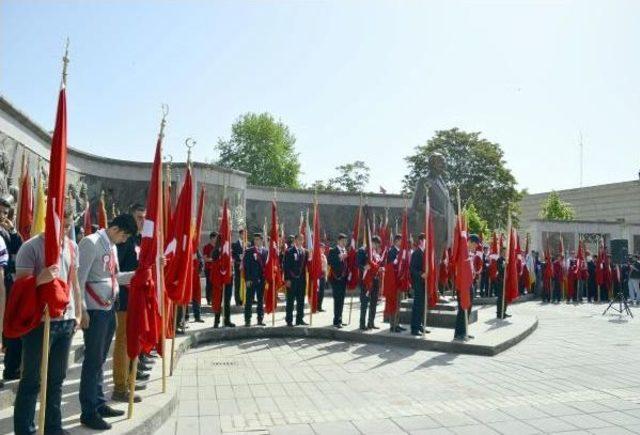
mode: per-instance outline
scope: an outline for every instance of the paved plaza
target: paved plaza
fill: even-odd
[[[176,411],[160,430],[161,434],[269,433],[274,434],[387,434],[400,433],[423,434],[532,434],[536,433],[599,434],[640,433],[640,329],[638,322],[613,315],[601,316],[604,305],[544,305],[538,302],[527,302],[512,307],[513,315],[536,315],[539,319],[538,329],[520,344],[494,357],[448,354],[376,345],[305,339],[254,339],[219,343],[193,349],[181,358],[173,382],[179,383],[179,404]]]

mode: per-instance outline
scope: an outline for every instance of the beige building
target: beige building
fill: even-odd
[[[548,239],[552,250],[557,250],[561,233],[566,250],[575,250],[580,236],[584,239],[590,249],[594,249],[598,239],[602,236],[608,246],[611,239],[627,239],[629,252],[640,252],[640,181],[628,181],[617,183],[556,191],[561,199],[571,204],[575,212],[576,220],[571,222],[545,221],[539,218],[540,208],[550,192],[526,195],[521,202],[521,227],[531,235],[533,249],[538,250],[544,249]]]

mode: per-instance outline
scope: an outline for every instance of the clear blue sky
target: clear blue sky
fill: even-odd
[[[169,154],[185,159],[184,140],[188,135],[197,139],[196,160],[215,158],[213,146],[219,137],[228,137],[231,123],[244,111],[269,111],[290,126],[297,139],[305,182],[333,177],[335,165],[358,159],[365,160],[372,169],[371,189],[399,190],[406,170],[403,159],[437,130],[455,127],[478,132],[501,145],[520,186],[533,192],[574,187],[579,185],[579,131],[584,136],[584,185],[636,179],[640,163],[640,57],[638,53],[640,1],[502,1],[498,2],[412,1],[127,1],[0,1],[0,92],[42,126],[52,127],[63,45],[67,35],[72,40],[69,79],[69,144],[100,155],[150,161],[162,103],[171,105],[166,137]]]

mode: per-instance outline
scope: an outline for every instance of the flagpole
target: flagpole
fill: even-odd
[[[45,427],[45,414],[47,399],[47,383],[49,356],[50,328],[51,319],[48,305],[45,305],[44,312],[43,342],[42,349],[40,377],[40,406],[38,418],[38,435],[44,435]],[[69,61],[68,52],[69,44],[69,40],[67,37],[63,59],[63,68],[60,89],[66,88],[67,69]],[[60,231],[60,238],[59,242],[63,247],[64,239],[64,231]]]
[[[506,310],[506,287],[507,275],[508,259],[510,250],[512,226],[511,216],[511,212],[509,206],[508,207],[507,244],[507,254],[504,260],[503,282],[501,312],[501,318],[503,321],[506,317],[505,308]]]
[[[167,310],[165,298],[164,277],[164,264],[163,260],[164,254],[164,204],[164,192],[163,183],[164,177],[162,164],[160,161],[158,178],[160,183],[158,207],[158,229],[157,252],[156,264],[158,285],[160,288],[160,293],[161,313],[161,322],[162,320],[161,333],[162,363],[162,393],[166,393],[166,380],[167,376],[166,371],[166,338],[167,316]],[[168,106],[163,105],[163,116],[161,122],[159,137],[160,147],[160,156],[162,156],[162,140],[164,136],[164,130],[166,123],[166,117],[168,113]]]
[[[432,246],[427,246],[427,242],[432,242],[429,240],[430,224],[430,211],[429,188],[425,182],[425,227],[426,231],[425,236],[425,249],[424,253],[425,261],[425,284],[424,289],[425,293],[424,308],[424,323],[423,327],[422,336],[424,338],[426,333],[427,327],[428,303],[429,292],[428,289],[428,282],[429,274],[432,273],[429,269],[429,257],[427,249],[430,251]]]
[[[174,358],[175,342],[177,331],[177,326],[176,322],[177,316],[177,304],[172,302],[173,314],[172,319],[168,319],[167,320],[167,325],[169,320],[173,323],[174,328],[174,332],[171,340],[170,359],[169,372],[169,376],[173,376]],[[168,164],[167,178],[167,182],[170,188],[172,181],[172,176],[171,163]],[[169,209],[167,213],[172,213]],[[169,160],[172,162],[172,159]]]
[[[350,297],[349,310],[348,324],[351,325],[353,306],[354,295],[356,288],[352,289]],[[358,213],[358,224],[357,222],[358,230],[358,235],[361,224],[361,216],[363,196],[361,192],[360,197]],[[357,254],[359,235],[355,242],[356,246],[352,249],[355,249]]]
[[[458,223],[459,229],[461,232],[463,227],[462,224],[462,212],[461,203],[460,190],[457,186],[457,195],[456,193],[457,198],[458,218]],[[458,301],[459,309],[462,309],[464,313],[465,331],[465,335],[464,339],[467,340],[468,336],[468,314],[467,310],[462,308],[461,303],[461,299],[462,298],[458,297]],[[465,290],[461,289],[457,289],[460,293]],[[467,288],[466,291],[470,291]]]

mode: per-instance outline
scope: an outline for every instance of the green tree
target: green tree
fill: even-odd
[[[312,190],[325,191],[331,191],[336,190],[328,183],[326,183],[322,180],[316,180],[308,186],[308,189]]]
[[[338,176],[328,180],[327,184],[331,190],[335,190],[353,192],[362,192],[368,183],[370,178],[370,168],[362,161],[358,160],[351,163],[346,163],[335,168],[338,173]]]
[[[257,114],[253,113],[246,113],[238,118],[232,126],[231,137],[227,140],[219,139],[216,147],[220,154],[217,164],[226,167],[247,172],[249,184],[289,188],[299,188],[300,163],[295,148],[296,139],[287,126],[280,121],[276,121],[270,113]]]
[[[482,218],[478,213],[474,205],[469,203],[466,207],[466,213],[468,220],[469,228],[469,232],[477,234],[481,236],[483,240],[487,240],[490,236],[489,227],[487,221]]]
[[[453,129],[436,131],[435,136],[428,140],[426,144],[416,147],[414,154],[405,158],[410,172],[403,178],[403,190],[408,193],[413,191],[418,180],[428,174],[428,159],[434,152],[444,155],[445,167],[444,181],[454,199],[458,186],[463,204],[474,204],[480,217],[492,228],[506,227],[508,208],[511,203],[512,210],[523,196],[516,188],[516,179],[503,161],[504,154],[499,144],[491,142],[481,137],[479,132],[465,132],[453,127]]]
[[[550,192],[542,206],[540,214],[539,213],[540,218],[547,220],[555,220],[570,221],[574,219],[575,213],[570,203],[561,200],[557,192],[553,191]]]

